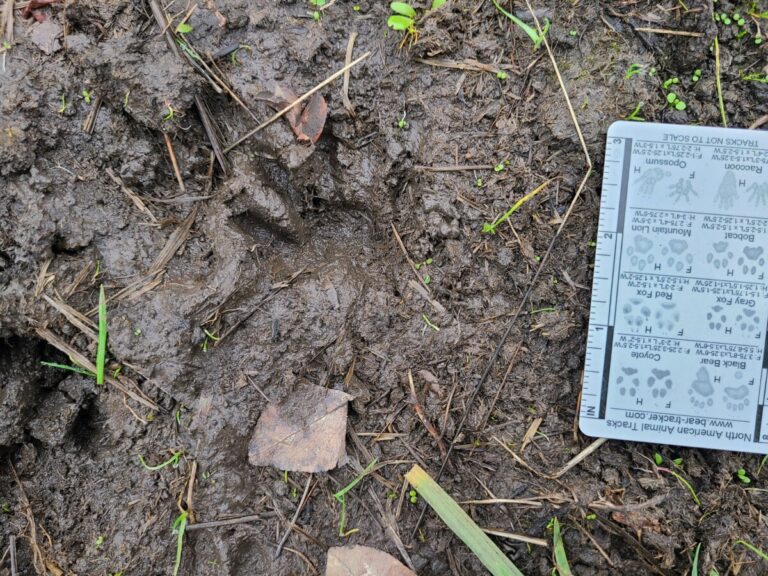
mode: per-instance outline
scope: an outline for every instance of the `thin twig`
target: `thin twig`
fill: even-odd
[[[668,29],[650,28],[644,28],[636,27],[635,30],[639,32],[658,34],[675,35],[679,36],[694,37],[702,37],[704,34],[697,32],[684,31]]]
[[[310,473],[303,493],[301,499],[291,520],[287,528],[278,544],[274,557],[275,559],[279,557],[283,547],[296,523],[296,521],[306,502],[309,493],[313,475]]]
[[[447,452],[442,439],[442,435],[437,431],[432,423],[427,417],[422,405],[419,402],[416,392],[411,370],[409,369],[407,373],[411,395],[411,401],[415,412],[429,434],[433,437],[436,442],[442,458],[446,458]]]
[[[356,115],[354,108],[350,100],[348,95],[350,75],[350,71],[348,68],[343,77],[342,96],[342,101],[345,108],[353,119]],[[351,65],[354,44],[358,34],[357,32],[352,32],[348,41],[345,59],[345,67]]]
[[[178,182],[180,190],[183,195],[186,191],[177,160],[173,146],[172,141],[168,133],[163,133],[171,161],[174,173]]]
[[[199,94],[195,94],[195,103],[206,133],[209,139],[214,154],[225,176],[227,176],[229,171],[227,163],[220,146],[219,135],[205,100]]]
[[[17,576],[18,572],[17,571],[16,546],[16,535],[10,535],[9,540],[10,562],[10,566],[11,576]]]
[[[300,103],[307,99],[343,74],[350,69],[370,56],[371,52],[369,51],[337,72],[332,75],[298,98],[293,102],[281,110],[276,113],[271,117],[224,149],[224,153],[227,153],[280,118]]]
[[[727,127],[727,118],[723,99],[721,81],[721,71],[720,60],[719,41],[718,36],[715,36],[714,43],[715,62],[716,74],[716,85],[719,107],[721,115],[721,119],[724,127]]]
[[[92,134],[95,126],[95,122],[103,101],[102,97],[100,95],[96,95],[93,100],[93,103],[91,109],[86,117],[83,126],[83,131],[90,135]]]
[[[258,521],[262,519],[262,515],[254,514],[230,519],[196,523],[197,524],[189,524],[186,529],[187,531],[191,531],[209,528],[228,526]]]
[[[754,130],[758,128],[759,128],[763,125],[767,123],[768,123],[768,114],[762,116],[753,122],[747,129]]]
[[[114,173],[111,168],[107,167],[105,171],[112,181],[119,186],[125,195],[127,196],[140,212],[144,213],[154,224],[158,223],[157,219],[141,199],[138,194],[133,191],[125,185],[121,178]]]
[[[37,534],[37,527],[30,502],[13,464],[9,460],[9,465],[19,489],[21,504],[22,502],[23,513],[27,520],[30,533],[29,538],[32,551],[32,559],[34,568],[37,574],[47,574],[45,567],[46,561],[38,543]]]
[[[419,273],[416,268],[414,263],[408,254],[407,250],[396,228],[392,222],[391,226],[396,240],[408,263],[415,275],[421,283],[426,290],[426,291],[431,297],[431,291],[429,287]]]
[[[542,547],[548,547],[548,542],[543,539],[528,536],[494,529],[483,529],[481,530],[487,534],[494,535],[498,537],[515,540]]]
[[[486,366],[467,403],[462,419],[448,448],[447,458],[444,459],[435,480],[439,481],[450,457],[454,447],[461,434],[468,415],[479,391],[488,378],[493,367],[500,354],[504,344],[511,332],[541,274],[544,269],[554,246],[577,203],[592,171],[592,161],[577,118],[558,66],[546,36],[543,32],[539,20],[530,4],[529,0],[525,1],[540,34],[552,64],[584,154],[586,163],[584,175],[564,216],[549,245],[512,318],[508,324]],[[419,527],[427,509],[427,505],[423,503],[421,513],[412,533],[412,539],[416,536]]]
[[[414,169],[432,172],[449,172],[462,171],[485,170],[489,170],[495,167],[492,165],[453,165],[437,166],[415,165]]]

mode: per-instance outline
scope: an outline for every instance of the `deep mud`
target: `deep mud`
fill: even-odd
[[[188,37],[202,54],[233,44],[247,46],[217,65],[259,121],[273,112],[258,96],[282,82],[301,94],[343,66],[348,37],[356,31],[355,56],[370,50],[372,56],[351,71],[349,95],[357,116],[351,117],[342,104],[340,80],[323,91],[330,109],[324,135],[314,147],[301,145],[281,120],[227,155],[227,174],[216,164],[195,103],[196,93],[205,100],[226,144],[258,123],[169,49],[146,3],[79,1],[45,7],[43,24],[15,16],[15,39],[0,74],[0,552],[16,533],[22,574],[35,573],[22,494],[10,467],[12,462],[29,500],[51,574],[172,574],[176,540],[170,529],[194,459],[198,466],[193,495],[195,522],[254,514],[257,522],[188,532],[180,573],[202,575],[323,574],[327,549],[347,542],[372,546],[401,557],[379,510],[390,512],[418,574],[483,574],[483,568],[430,512],[417,537],[411,538],[421,508],[402,499],[403,475],[415,461],[436,475],[441,455],[410,405],[407,372],[412,369],[426,414],[450,441],[467,407],[472,389],[538,267],[585,171],[585,160],[547,54],[498,15],[490,1],[453,2],[425,20],[417,44],[399,51],[399,35],[386,30],[386,3],[337,1],[315,23],[305,1],[199,0]],[[756,557],[733,543],[739,539],[767,547],[764,493],[745,490],[733,473],[744,467],[761,489],[757,456],[610,441],[559,481],[546,480],[517,465],[493,438],[518,449],[531,422],[542,417],[540,432],[522,454],[535,469],[553,472],[592,441],[574,432],[584,353],[604,139],[608,125],[644,103],[640,115],[650,121],[717,125],[720,121],[710,45],[718,29],[705,2],[624,2],[548,2],[535,8],[554,22],[549,36],[596,167],[469,417],[441,485],[457,499],[542,498],[539,506],[467,506],[482,526],[549,540],[548,521],[559,516],[575,574],[684,574],[699,541],[702,566],[727,574],[765,574]],[[334,387],[353,394],[348,429],[384,466],[350,495],[346,526],[360,531],[338,537],[338,505],[331,495],[356,476],[350,466],[315,476],[316,483],[281,556],[274,558],[276,546],[296,508],[307,476],[248,465],[248,441],[266,401],[286,398],[300,383]],[[101,283],[109,296],[109,355],[160,408],[150,410],[87,377],[40,366],[40,360],[68,362],[35,331],[43,326],[91,358],[96,345],[42,297],[63,301],[92,319]],[[765,112],[767,84],[741,79],[765,66],[765,49],[727,29],[720,32],[724,101],[732,126],[748,126]],[[500,538],[499,543],[525,574],[551,574],[552,550]],[[654,474],[649,458],[656,452],[682,460],[703,507],[672,479]],[[481,227],[549,177],[555,180],[491,237]],[[423,263],[436,309],[413,284],[415,277],[394,237],[393,224],[414,262]],[[505,65],[505,81],[493,73],[428,65],[419,58]],[[189,217],[192,226],[163,271],[152,267],[162,248]],[[679,76],[686,111],[667,107],[662,81]],[[158,462],[183,449],[181,466],[150,473],[139,465],[137,455]],[[81,128],[94,103],[86,104],[83,89],[103,100],[91,136]],[[180,193],[162,133],[170,134],[186,190]],[[654,499],[648,506],[618,513],[587,505],[596,501],[629,506]],[[640,33],[642,26],[696,32],[698,37]],[[480,164],[484,169],[438,172],[424,167]],[[143,200],[151,216],[128,197],[108,171]],[[365,453],[348,439],[348,456],[365,467]],[[141,289],[126,297],[115,296],[136,281]],[[644,67],[640,75],[624,78],[633,62]],[[718,11],[748,8],[719,1]],[[689,81],[695,67],[703,71],[699,83]],[[500,399],[489,412],[511,362]],[[530,22],[522,3],[514,9]]]

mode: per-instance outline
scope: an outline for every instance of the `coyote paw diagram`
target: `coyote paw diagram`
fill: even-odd
[[[646,324],[651,318],[651,309],[646,305],[645,305],[643,300],[638,298],[633,298],[623,306],[622,310],[625,320],[631,329],[638,330]]]
[[[743,274],[756,275],[763,272],[763,268],[766,262],[763,256],[764,250],[762,246],[748,246],[743,249],[743,256],[739,258],[737,262],[741,269]]]
[[[679,202],[683,198],[687,204],[691,202],[691,196],[698,197],[698,193],[693,188],[689,179],[679,178],[676,184],[669,187],[671,191],[668,197],[673,198],[675,203]]]
[[[647,379],[647,384],[651,391],[651,396],[654,398],[664,398],[671,389],[673,385],[672,379],[668,377],[672,374],[669,370],[654,369],[650,370],[652,375]]]
[[[667,267],[679,272],[689,265],[693,262],[693,257],[690,253],[686,253],[689,244],[684,240],[680,239],[672,239],[668,241],[668,246],[662,247],[661,254],[666,257],[666,262]]]
[[[649,253],[653,247],[653,242],[649,239],[641,235],[633,237],[633,245],[627,248],[627,253],[630,257],[630,264],[642,272],[646,266],[650,266],[654,261],[654,255]]]
[[[737,180],[735,174],[731,171],[726,171],[714,199],[719,209],[729,209],[733,207],[738,196],[737,191]]]
[[[656,185],[665,178],[669,177],[671,173],[660,168],[654,168],[644,172],[635,180],[635,184],[639,187],[639,193],[645,196],[651,196],[654,194]]]
[[[711,382],[707,369],[702,367],[696,372],[696,378],[692,383],[688,391],[690,398],[691,404],[697,408],[711,407],[714,403],[712,397],[714,393],[714,388]]]
[[[748,200],[756,206],[764,206],[768,205],[768,182],[760,184],[754,183],[746,190],[751,193]]]
[[[711,264],[717,269],[724,269],[728,267],[731,258],[733,258],[733,253],[728,250],[728,242],[724,241],[720,241],[713,244],[713,249],[706,255],[706,261]]]
[[[635,397],[637,394],[638,388],[640,384],[640,378],[637,376],[638,370],[630,367],[622,367],[621,370],[624,375],[617,378],[616,383],[619,387],[619,393],[623,396],[629,395],[631,397]],[[625,383],[625,376],[627,381],[629,382]]]

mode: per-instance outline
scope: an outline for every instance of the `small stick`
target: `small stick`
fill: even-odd
[[[14,0],[6,0],[4,5],[2,14],[0,20],[5,28],[3,31],[5,41],[12,44],[14,39],[13,31],[14,25]]]
[[[718,36],[715,36],[714,43],[716,74],[716,86],[721,117],[723,126],[727,128],[727,119],[723,99],[721,81],[721,71],[720,60],[719,41]]]
[[[767,123],[768,123],[768,114],[766,114],[759,118],[749,126],[748,130],[754,130],[758,128]]]
[[[683,31],[667,29],[651,28],[644,28],[636,27],[635,30],[639,32],[651,33],[656,34],[662,34],[682,36],[691,37],[702,37],[704,34],[697,32]]]
[[[353,119],[356,115],[354,108],[349,98],[348,92],[350,76],[350,71],[348,68],[343,77],[342,100],[345,109]],[[357,32],[352,32],[348,41],[345,60],[345,67],[349,66],[352,60],[353,47],[358,34]]]
[[[417,165],[413,168],[420,170],[431,172],[448,172],[461,171],[484,170],[494,169],[494,165],[457,165],[435,166]]]
[[[202,121],[203,126],[211,144],[215,156],[225,176],[228,176],[228,166],[222,152],[216,128],[212,120],[207,104],[199,94],[195,94],[195,103]]]
[[[18,572],[17,571],[16,548],[16,535],[10,535],[9,539],[10,561],[10,566],[11,576],[17,576]]]
[[[519,534],[513,533],[492,529],[482,529],[482,531],[488,534],[503,538],[515,540],[542,547],[548,547],[548,542],[542,539]]]
[[[431,297],[431,291],[417,270],[414,263],[409,256],[406,249],[404,244],[398,232],[393,223],[391,225],[396,240],[408,263],[416,276],[426,290],[426,291]]]
[[[435,439],[442,458],[445,459],[447,454],[446,448],[443,442],[441,434],[436,430],[434,426],[427,417],[421,404],[419,403],[415,388],[411,370],[409,369],[407,373],[414,409],[418,417],[430,435]]]
[[[92,107],[84,122],[83,127],[83,131],[90,135],[94,130],[96,118],[102,104],[102,100],[101,96],[97,95],[94,99]]]
[[[158,221],[153,214],[144,203],[139,196],[125,185],[121,178],[120,178],[113,172],[111,168],[107,167],[105,171],[112,181],[119,186],[124,193],[142,213],[146,214],[153,223],[157,225]]]
[[[167,133],[164,133],[164,137],[166,142],[175,175],[182,193],[185,193],[186,191],[181,175],[171,139]]]
[[[224,149],[224,153],[227,153],[272,123],[280,118],[300,103],[307,99],[350,69],[370,56],[371,52],[369,51],[351,63],[329,77],[284,108],[275,114],[267,120],[246,134]]]
[[[277,549],[274,556],[275,559],[280,556],[283,546],[288,538],[294,526],[299,515],[303,508],[308,496],[312,479],[312,474],[310,473],[301,499],[291,520],[286,530],[277,546]]]
[[[189,524],[186,529],[187,531],[191,531],[210,528],[235,525],[245,523],[254,522],[263,518],[259,515],[249,515],[230,519],[213,521],[196,523],[197,524]]]

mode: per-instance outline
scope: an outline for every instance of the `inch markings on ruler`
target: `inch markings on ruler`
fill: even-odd
[[[611,125],[607,137],[580,412],[580,429],[590,436],[768,453],[768,380],[768,286],[766,282],[768,226],[768,135],[744,130],[619,122]]]

